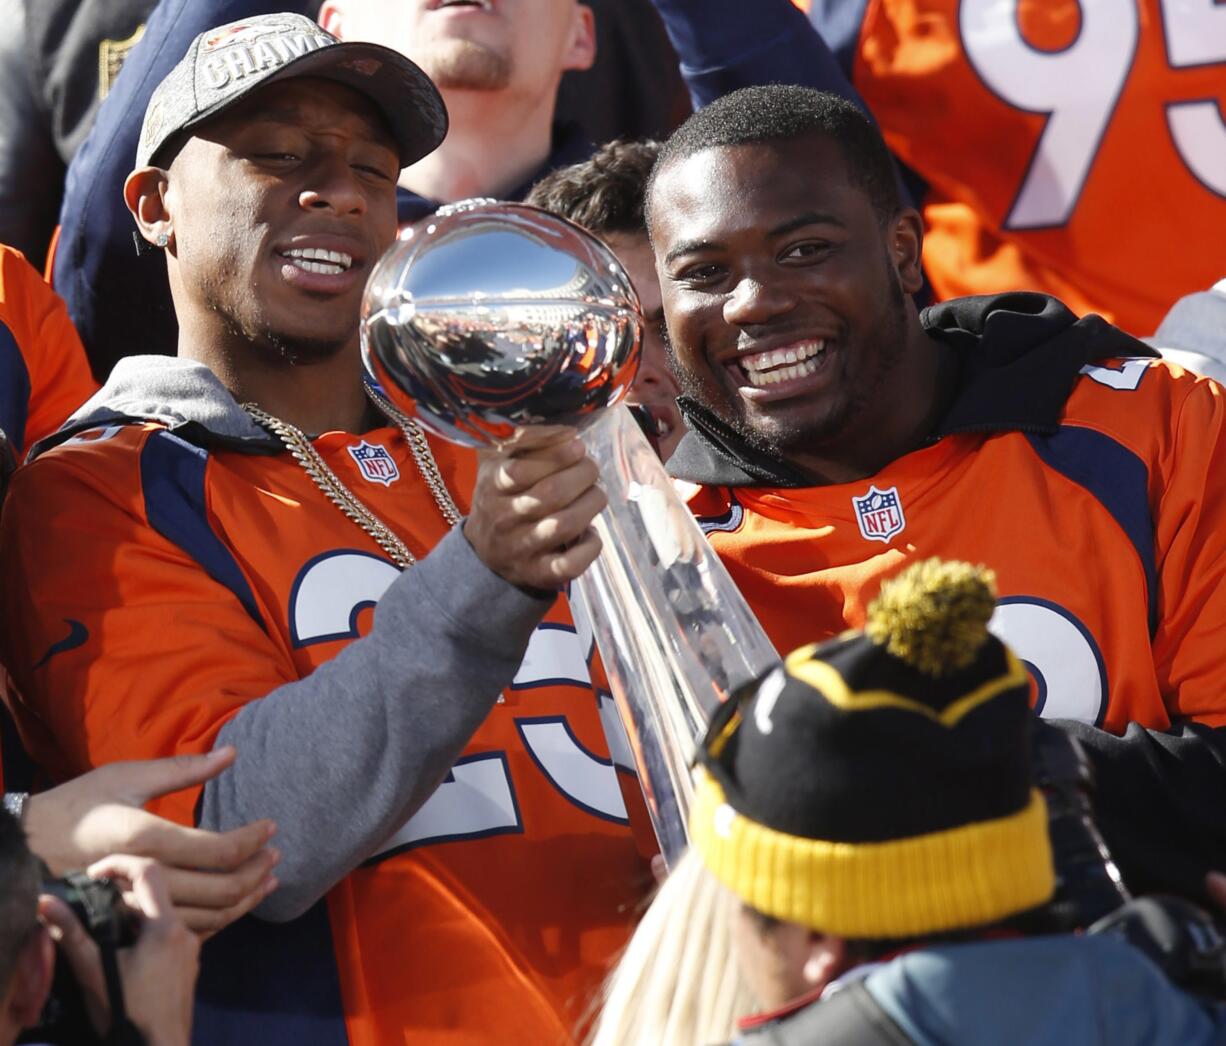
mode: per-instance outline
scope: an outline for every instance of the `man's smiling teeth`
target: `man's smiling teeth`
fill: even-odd
[[[760,387],[805,376],[816,372],[825,352],[825,340],[798,343],[785,348],[749,354],[739,357],[737,361],[751,384]]]
[[[349,269],[353,261],[352,257],[346,253],[317,248],[297,248],[284,251],[284,256],[290,259],[297,267],[309,272],[328,275],[337,275]]]

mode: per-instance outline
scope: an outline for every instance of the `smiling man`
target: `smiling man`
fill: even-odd
[[[437,149],[414,160],[398,177],[398,219],[405,224],[427,216],[441,204],[473,196],[520,199],[545,171],[584,159],[592,148],[578,127],[554,122],[557,90],[564,71],[588,69],[595,57],[595,33],[591,9],[571,0],[332,0],[322,4],[294,0],[291,9],[318,11],[323,28],[346,42],[368,42],[396,49],[436,80],[451,117],[448,135]],[[129,170],[132,145],[154,86],[170,71],[194,36],[222,22],[275,12],[285,0],[161,0],[150,16],[141,44],[100,110],[94,130],[74,160],[66,191],[53,279],[57,290],[65,299],[96,374],[102,377],[139,342],[149,347],[139,351],[172,352],[176,336],[176,318],[163,275],[153,263],[132,254],[130,220],[118,201],[118,190]]]
[[[5,621],[3,658],[21,695],[14,710],[32,754],[57,780],[109,761],[239,746],[244,758],[219,778],[156,803],[157,813],[218,831],[264,816],[278,823],[278,886],[256,912],[211,940],[203,955],[196,1038],[209,1043],[571,1042],[650,877],[637,849],[586,665],[591,635],[577,630],[557,589],[589,565],[600,544],[588,525],[603,505],[594,467],[571,429],[536,429],[487,459],[431,439],[361,380],[357,320],[365,279],[396,233],[396,175],[442,140],[447,116],[430,79],[400,54],[372,44],[341,44],[305,17],[279,15],[236,22],[201,34],[152,97],[126,198],[142,238],[163,251],[179,321],[178,357],[128,357],[101,391],[16,478],[0,536]]]
[[[878,133],[855,107],[833,96],[791,86],[738,91],[696,113],[664,146],[649,188],[648,218],[689,432],[670,461],[672,474],[691,484],[691,506],[780,651],[859,627],[880,583],[915,559],[936,555],[987,564],[996,571],[1001,597],[992,626],[1030,666],[1037,710],[1083,740],[1097,764],[1101,824],[1132,887],[1201,895],[1204,874],[1226,865],[1226,816],[1216,800],[1226,783],[1226,664],[1219,645],[1226,618],[1226,411],[1219,386],[1155,359],[1147,347],[1093,315],[1079,320],[1053,298],[1025,293],[956,300],[917,313],[909,296],[919,287],[922,228],[917,213],[899,205],[888,154]]]

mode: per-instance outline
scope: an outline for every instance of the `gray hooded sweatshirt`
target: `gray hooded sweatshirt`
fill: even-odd
[[[299,916],[345,875],[373,853],[429,798],[517,671],[533,631],[553,602],[531,597],[487,569],[456,526],[424,559],[395,579],[377,602],[372,630],[308,676],[251,701],[220,732],[217,745],[236,745],[240,756],[233,767],[205,786],[199,810],[199,827],[223,831],[263,817],[278,824],[279,887],[255,912],[278,922]],[[260,449],[280,445],[246,413],[208,367],[191,361],[158,356],[121,359],[106,385],[68,421],[68,431],[132,419],[155,420],[187,435],[195,429]]]

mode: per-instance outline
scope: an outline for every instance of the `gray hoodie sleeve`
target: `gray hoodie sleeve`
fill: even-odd
[[[394,581],[376,605],[372,631],[306,678],[281,687],[245,706],[222,730],[216,744],[234,744],[242,756],[230,770],[205,786],[200,811],[200,827],[222,831],[259,818],[272,818],[278,823],[279,889],[256,910],[259,916],[278,922],[298,916],[387,839],[430,796],[517,671],[531,635],[551,603],[525,594],[485,568],[457,526],[430,554]]]

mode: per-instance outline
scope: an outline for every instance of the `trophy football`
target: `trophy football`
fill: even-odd
[[[531,206],[480,200],[453,205],[418,224],[383,256],[368,282],[362,310],[362,355],[369,375],[395,404],[439,436],[473,447],[496,444],[526,424],[564,424],[576,426],[599,470],[609,504],[595,523],[603,551],[571,590],[572,609],[589,620],[631,750],[662,853],[670,868],[686,846],[693,747],[714,708],[740,686],[780,662],[777,654],[683,502],[623,399],[637,368],[641,328],[638,299],[621,265],[602,242],[572,223]]]

